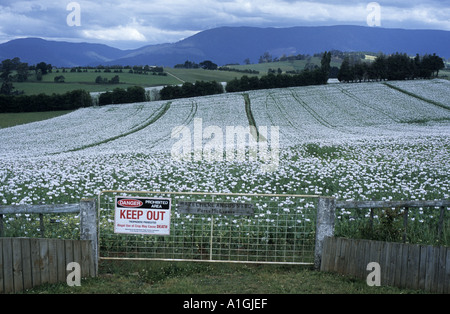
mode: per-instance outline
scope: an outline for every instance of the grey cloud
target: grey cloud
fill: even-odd
[[[9,40],[17,37],[36,36],[55,39],[60,38],[103,42],[111,45],[127,43],[128,47],[133,46],[142,46],[143,39],[150,44],[175,41],[201,30],[222,26],[236,26],[283,27],[306,25],[323,25],[352,24],[365,25],[367,13],[366,7],[371,1],[352,0],[348,1],[322,0],[318,1],[272,0],[154,0],[150,1],[142,0],[124,2],[117,0],[102,1],[92,0],[26,0],[20,1],[2,0],[0,7],[0,39]],[[450,0],[438,1],[399,0],[395,1],[380,0],[375,2],[380,3],[382,16],[382,27],[427,28],[450,30]],[[78,27],[69,27],[66,23],[66,17],[70,12],[66,10],[66,5],[72,1],[80,3],[82,25]],[[127,30],[132,36],[126,38]]]

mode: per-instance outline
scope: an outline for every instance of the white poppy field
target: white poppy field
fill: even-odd
[[[246,93],[250,102],[247,107],[242,92],[177,100],[84,108],[53,119],[0,129],[0,205],[77,203],[82,197],[96,197],[101,190],[108,190],[298,194],[333,196],[340,200],[430,200],[450,198],[450,81],[442,80],[388,82],[402,91],[382,83],[336,84],[279,89],[251,91]],[[244,149],[228,137],[227,130],[248,130],[249,122],[263,137],[258,146],[267,155],[251,155],[251,139]],[[423,208],[410,215],[412,225],[427,228],[437,222],[436,210]],[[355,217],[354,213],[344,210],[337,213],[338,220],[346,223]],[[35,232],[27,227],[15,226],[27,236]],[[12,226],[20,218],[13,215],[4,220]],[[230,155],[233,147],[238,155]],[[446,242],[450,236],[450,232],[446,230]],[[216,152],[213,159],[207,152]]]

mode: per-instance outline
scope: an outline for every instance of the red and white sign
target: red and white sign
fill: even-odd
[[[117,196],[115,200],[115,212],[114,233],[133,234],[164,235],[170,235],[171,198],[155,198],[133,197],[123,197]]]

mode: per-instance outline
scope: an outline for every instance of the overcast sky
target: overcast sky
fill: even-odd
[[[348,1],[324,0],[315,1],[275,0],[132,0],[0,0],[0,42],[25,37],[40,37],[45,39],[104,43],[117,48],[137,48],[149,44],[175,42],[192,35],[200,31],[221,26],[242,26],[275,27],[337,25],[357,25],[368,26],[367,16],[371,15],[370,22],[379,21],[380,27],[391,28],[420,29],[436,29],[450,31],[450,0],[439,1],[411,0],[376,1],[379,5],[379,15],[373,5],[367,7],[371,1],[352,0]]]

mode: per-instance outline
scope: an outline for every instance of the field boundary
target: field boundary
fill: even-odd
[[[167,102],[156,110],[145,122],[129,131],[107,139],[97,142],[63,152],[61,153],[73,152],[78,151],[97,146],[110,142],[137,132],[151,125],[160,119],[170,108],[171,102]],[[58,152],[53,154],[59,154],[62,152]]]
[[[307,104],[302,100],[293,92],[291,92],[291,94],[296,101],[312,116],[315,120],[324,126],[328,128],[336,128],[336,126],[331,124]],[[287,118],[290,115],[286,115]]]
[[[439,102],[434,101],[418,95],[410,92],[401,88],[386,82],[383,82],[384,85],[388,86],[388,87],[398,91],[407,95],[415,98],[420,100],[431,104],[445,109],[450,110],[450,107],[447,106]]]
[[[258,128],[256,124],[256,121],[253,115],[251,108],[251,104],[250,97],[248,93],[244,93],[243,95],[245,104],[245,110],[249,124],[250,128],[250,132],[251,134],[257,142],[264,141],[268,141],[265,137],[261,135]]]
[[[315,195],[222,193],[138,191],[106,190],[98,193],[99,239],[99,259],[183,261],[278,264],[314,265],[316,260],[320,260],[323,237],[330,234],[331,226],[334,221],[334,215],[329,214],[329,198]],[[145,236],[139,232],[125,235],[113,232],[115,224],[114,211],[116,206],[113,199],[117,197],[132,197],[171,198],[171,211],[170,234],[160,236],[151,234]],[[238,204],[253,205],[253,213],[231,214],[187,212],[182,209],[181,203],[199,204],[197,202],[208,204]],[[286,207],[280,212],[280,204],[290,204],[289,211]],[[313,201],[318,206],[310,206]],[[268,215],[272,210],[273,216]]]
[[[19,293],[31,288],[47,283],[53,284],[60,282],[66,282],[67,273],[66,270],[71,271],[74,269],[67,269],[68,265],[74,262],[80,264],[80,277],[84,278],[89,277],[95,277],[97,273],[95,263],[95,252],[91,249],[92,245],[92,240],[74,240],[31,238],[0,238],[0,293]]]
[[[66,282],[66,270],[71,262],[79,263],[80,277],[95,277],[98,273],[97,219],[95,199],[82,199],[79,204],[25,205],[0,205],[0,236],[2,236],[3,224],[3,215],[14,214],[27,214],[36,213],[40,215],[56,213],[79,213],[80,221],[80,240],[32,238],[22,238],[0,237],[0,293],[10,293],[19,292],[46,283]]]
[[[345,95],[351,98],[357,102],[357,103],[362,105],[382,114],[391,120],[397,123],[402,123],[402,121],[394,117],[393,117],[388,113],[381,109],[368,104],[362,99],[342,86],[336,83],[336,87]]]
[[[186,126],[193,121],[197,112],[198,108],[198,106],[197,102],[192,101],[190,111],[189,113],[180,125],[181,126]],[[155,147],[164,141],[171,138],[172,130],[167,130],[166,134],[158,139],[154,143],[149,146],[149,150]],[[169,110],[167,108],[166,112]]]
[[[340,209],[344,208],[351,209],[371,209],[371,220],[374,208],[404,208],[404,226],[403,243],[357,239],[351,239],[336,237],[328,235],[323,242],[322,259],[320,265],[320,270],[338,273],[364,279],[368,276],[369,263],[377,263],[380,267],[380,284],[396,286],[402,288],[421,289],[427,291],[441,293],[450,293],[450,248],[444,246],[436,247],[429,245],[422,245],[405,243],[408,217],[408,209],[412,207],[440,207],[440,214],[438,228],[439,239],[442,235],[446,208],[450,206],[450,200],[442,200],[426,201],[422,200],[416,201],[405,200],[401,201],[338,201],[331,206]]]
[[[368,268],[369,263],[378,263],[380,272],[380,286],[394,286],[437,293],[450,293],[450,248],[442,246],[440,247],[368,240],[327,237],[324,242],[323,258],[320,271],[333,272],[362,279],[366,279],[369,273]]]

